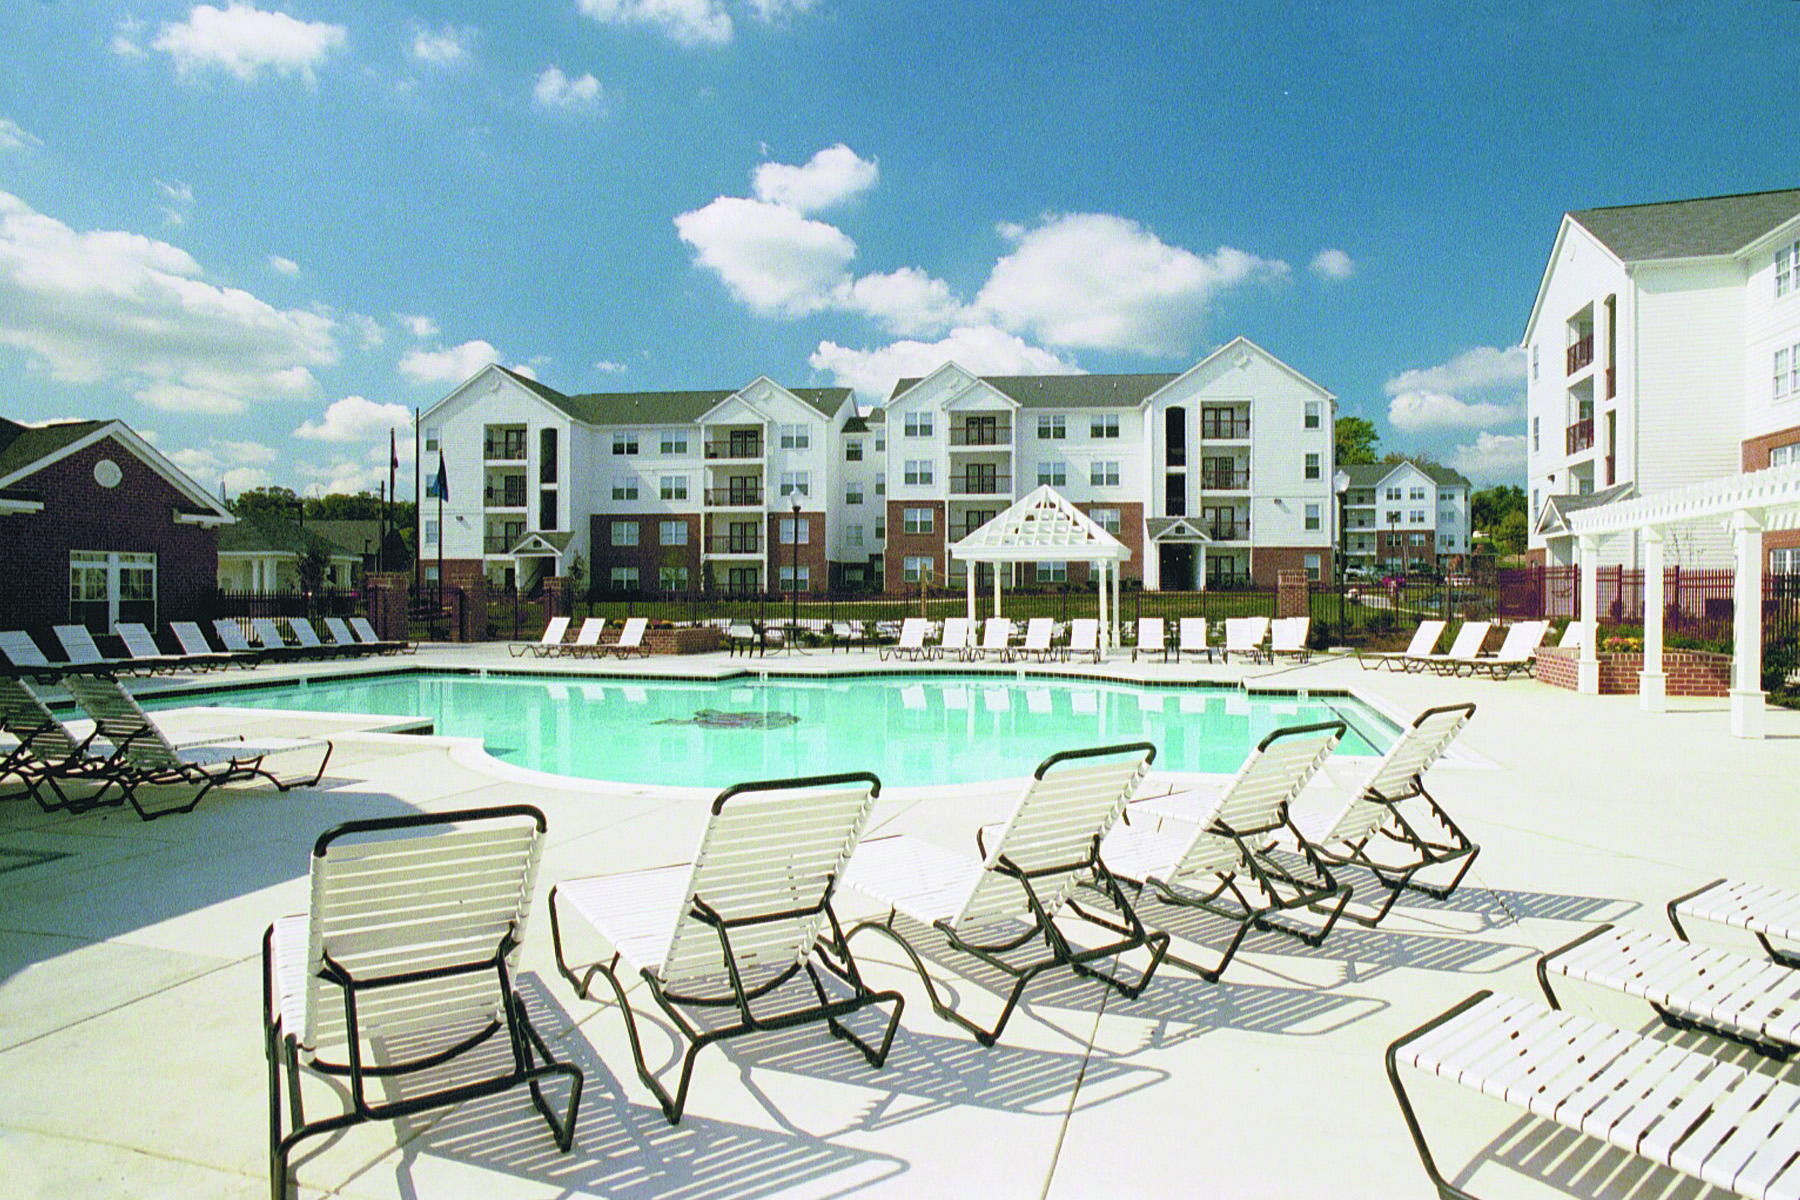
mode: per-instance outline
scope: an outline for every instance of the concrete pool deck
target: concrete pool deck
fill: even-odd
[[[194,814],[144,825],[126,810],[44,815],[26,798],[0,800],[0,1178],[8,1195],[256,1196],[266,1190],[266,1080],[260,1020],[260,936],[273,917],[305,910],[307,852],[319,831],[351,816],[528,801],[547,812],[550,830],[520,984],[537,1022],[588,1075],[574,1152],[560,1155],[522,1093],[354,1131],[299,1161],[297,1194],[356,1197],[809,1196],[1430,1196],[1382,1069],[1386,1043],[1480,987],[1536,998],[1533,958],[1599,919],[1663,930],[1663,901],[1722,874],[1800,888],[1800,712],[1770,709],[1767,741],[1732,740],[1727,701],[1672,701],[1670,714],[1641,714],[1633,697],[1583,697],[1525,680],[1500,683],[1364,672],[1346,660],[1322,659],[1298,668],[1104,663],[1108,678],[1243,680],[1251,687],[1353,689],[1394,715],[1465,699],[1478,704],[1461,759],[1434,770],[1432,789],[1483,850],[1462,890],[1449,901],[1405,900],[1378,931],[1343,925],[1318,949],[1257,933],[1220,985],[1167,964],[1139,1000],[1123,1002],[1094,985],[1050,977],[1033,986],[998,1047],[986,1050],[932,1013],[918,981],[881,939],[857,940],[871,982],[906,994],[906,1015],[887,1068],[876,1072],[816,1027],[703,1052],[684,1123],[669,1128],[634,1073],[614,1006],[579,1000],[554,970],[542,904],[561,879],[686,859],[700,831],[708,792],[622,789],[503,770],[459,740],[357,730],[354,718],[209,709],[169,716],[185,728],[331,735],[337,750],[319,788],[285,795],[235,789],[206,800]],[[1704,1189],[1492,1102],[1421,1080],[1412,1087],[1440,1161],[1476,1195],[1697,1195]],[[480,647],[427,647],[415,658],[241,672],[250,680],[421,666],[633,675],[910,669],[863,654],[539,662]],[[884,793],[871,834],[907,832],[960,848],[1010,800],[1004,787]],[[1175,935],[1175,954],[1210,962],[1222,927],[1150,903],[1142,915]],[[1654,1027],[1642,1005],[1571,988],[1568,1006],[1634,1030]],[[934,966],[979,1017],[998,1008],[992,981],[945,959]],[[1708,1038],[1678,1038],[1741,1059]]]

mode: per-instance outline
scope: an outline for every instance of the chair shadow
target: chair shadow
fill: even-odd
[[[809,1194],[840,1196],[897,1177],[909,1168],[903,1159],[845,1147],[795,1131],[774,1132],[686,1113],[679,1126],[669,1126],[658,1107],[632,1104],[565,1008],[535,974],[525,972],[515,984],[558,1058],[578,1066],[586,1076],[571,1152],[561,1153],[524,1087],[464,1104],[441,1114],[418,1119],[401,1146],[398,1163],[385,1156],[367,1170],[378,1171],[391,1164],[402,1196],[444,1195],[442,1180],[419,1162],[426,1156],[553,1186],[566,1195],[657,1198],[661,1200],[750,1200],[799,1188]],[[568,1090],[559,1080],[545,1088],[552,1111],[565,1112]],[[858,1063],[862,1059],[835,1041],[832,1045]],[[566,1026],[560,1038],[547,1035]]]

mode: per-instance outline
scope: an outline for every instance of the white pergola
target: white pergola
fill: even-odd
[[[1117,646],[1117,618],[1120,565],[1130,557],[1129,549],[1050,486],[1039,487],[948,548],[950,556],[968,562],[968,617],[973,621],[976,615],[976,563],[998,563],[1084,561],[1099,566],[1099,618],[1106,645]],[[1001,615],[1001,571],[994,570],[994,616]]]
[[[1730,693],[1732,735],[1744,738],[1762,738],[1766,695],[1761,689],[1762,610],[1764,569],[1763,532],[1800,529],[1800,465],[1785,465],[1574,512],[1567,518],[1582,569],[1577,615],[1583,625],[1577,690],[1590,693],[1599,691],[1599,665],[1595,634],[1598,603],[1598,572],[1593,569],[1601,541],[1608,536],[1641,533],[1644,544],[1644,669],[1640,677],[1640,707],[1658,713],[1666,709],[1666,677],[1663,671],[1664,567],[1665,530],[1670,526],[1719,519],[1733,535],[1735,553],[1733,659]]]

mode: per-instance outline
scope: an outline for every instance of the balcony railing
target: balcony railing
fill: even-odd
[[[705,489],[703,495],[705,505],[715,507],[751,507],[760,506],[763,502],[763,491],[759,488],[731,488],[727,489]]]
[[[760,437],[750,437],[709,441],[704,444],[704,454],[707,459],[740,460],[760,458],[763,454],[762,441]]]
[[[1249,486],[1249,470],[1245,469],[1203,469],[1201,476],[1201,487],[1207,490],[1246,490]]]
[[[1242,440],[1250,437],[1250,421],[1248,416],[1238,417],[1223,415],[1203,414],[1201,424],[1201,435],[1204,440]]]
[[[1566,428],[1566,452],[1571,455],[1591,448],[1594,443],[1594,423],[1591,417],[1579,421]]]
[[[1566,352],[1567,360],[1566,373],[1572,375],[1590,365],[1594,358],[1594,336],[1590,333],[1568,347]]]
[[[488,534],[484,536],[484,552],[490,554],[504,554],[511,550],[520,540],[524,536],[522,531],[511,534]]]
[[[1207,525],[1207,534],[1213,541],[1218,542],[1247,540],[1249,536],[1249,520],[1246,518],[1241,521],[1225,522],[1213,522]]]
[[[522,460],[526,458],[526,438],[522,432],[515,437],[510,435],[499,438],[484,439],[484,460],[491,461]]]
[[[953,495],[997,495],[1009,493],[1011,485],[1010,476],[1005,474],[965,473],[948,476],[948,492]]]
[[[504,489],[489,487],[484,490],[484,503],[486,507],[523,508],[528,502],[526,489],[522,481],[516,486],[507,485]]]
[[[759,533],[716,535],[710,538],[708,542],[709,552],[715,554],[750,554],[761,553],[763,546],[763,540]]]
[[[1011,446],[1011,431],[1009,427],[993,427],[974,425],[966,426],[951,425],[949,446]]]

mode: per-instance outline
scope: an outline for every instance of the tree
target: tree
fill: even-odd
[[[269,514],[293,518],[301,501],[290,488],[278,486],[249,489],[226,501],[226,506],[235,516],[252,517]]]
[[[1493,534],[1494,540],[1501,548],[1515,555],[1525,551],[1528,541],[1528,527],[1525,511],[1522,508],[1509,512],[1502,518]]]
[[[1374,464],[1377,460],[1376,453],[1378,438],[1372,422],[1359,417],[1345,416],[1337,418],[1334,425],[1335,443],[1335,458],[1338,466]]]
[[[1517,512],[1525,522],[1529,520],[1526,498],[1522,487],[1515,485],[1500,485],[1472,492],[1470,499],[1470,516],[1472,528],[1498,536],[1499,529],[1509,514]]]

